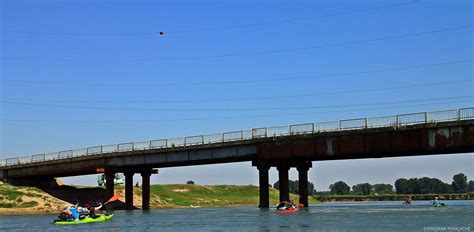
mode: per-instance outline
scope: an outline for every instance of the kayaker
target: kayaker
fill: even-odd
[[[436,198],[432,201],[432,205],[439,205],[440,203],[438,199],[438,197],[434,197]]]
[[[286,209],[287,204],[288,206],[288,201],[287,203],[286,199],[282,199],[284,200],[280,202],[277,206],[277,210],[284,209]]]
[[[87,203],[85,206],[85,210],[84,210],[79,214],[86,214],[90,217],[95,218],[97,217],[95,213],[96,210],[100,210],[103,206],[102,204],[98,204],[100,205],[96,207],[92,206],[92,204],[91,203]]]
[[[64,213],[68,215],[68,216],[73,218],[75,222],[76,221],[79,221],[79,208],[82,208],[79,205],[80,201],[75,199],[71,202],[74,204],[65,208],[64,209],[62,213]]]
[[[411,197],[405,197],[404,200],[404,204],[412,204],[412,200]]]
[[[295,209],[294,202],[291,200],[290,199],[287,203],[286,209]]]

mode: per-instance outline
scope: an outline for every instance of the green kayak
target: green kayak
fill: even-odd
[[[56,221],[55,224],[60,225],[67,225],[82,224],[93,223],[104,222],[112,219],[113,215],[113,214],[108,215],[100,214],[102,215],[97,215],[99,216],[95,218],[87,217],[78,221]]]

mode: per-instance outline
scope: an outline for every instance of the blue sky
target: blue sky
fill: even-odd
[[[472,99],[437,101],[430,105],[398,104],[387,107],[340,107],[341,112],[322,109],[263,111],[156,111],[65,108],[46,106],[148,108],[160,109],[251,108],[314,106],[332,106],[468,96],[473,94],[472,1],[261,1],[257,3],[249,1],[159,1],[41,1],[1,0],[1,111],[0,158],[56,151],[95,145],[175,137],[269,126],[456,108],[472,106]],[[365,181],[375,172],[383,182],[408,174],[417,175],[429,174],[448,181],[459,169],[474,178],[472,154],[471,155],[447,156],[328,162],[317,163],[310,176],[320,189],[326,188],[335,177],[354,183]],[[167,169],[153,179],[157,184],[190,179],[203,183],[255,183],[257,172],[247,163]],[[315,94],[386,88],[414,85],[419,87],[363,92],[319,95]],[[292,79],[300,77],[328,75],[361,72],[357,74],[322,78]],[[296,114],[306,114],[271,117],[247,118],[254,115]],[[76,183],[91,183],[95,178],[71,178]],[[223,179],[214,179],[215,173],[233,169],[235,174],[219,174]],[[142,121],[160,119],[198,119],[158,122]],[[265,98],[271,96],[291,96],[303,94],[313,95],[304,97]],[[392,171],[378,172],[380,166],[394,167]],[[198,85],[192,83],[239,82],[245,83],[210,84]],[[391,71],[371,73],[367,71],[399,68]],[[202,118],[217,118],[240,117],[232,119],[198,120]],[[290,79],[258,82],[250,81],[289,78]],[[359,176],[349,171],[357,167]],[[14,120],[39,120],[34,123]],[[240,55],[266,51],[270,53]],[[249,178],[236,178],[236,173]],[[109,120],[126,122],[96,122]],[[421,165],[426,172],[420,172]]]

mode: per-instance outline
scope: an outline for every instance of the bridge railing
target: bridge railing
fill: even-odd
[[[73,157],[101,154],[120,152],[168,148],[177,147],[183,147],[248,140],[260,138],[274,137],[335,131],[366,129],[367,128],[396,127],[418,124],[474,119],[474,106],[468,108],[454,109],[429,112],[424,112],[378,117],[350,119],[315,123],[298,124],[281,126],[258,128],[253,129],[212,134],[191,136],[167,139],[123,143],[117,144],[96,146],[72,150],[66,150],[57,152],[10,158],[0,160],[0,166],[8,166],[53,160],[66,159]]]

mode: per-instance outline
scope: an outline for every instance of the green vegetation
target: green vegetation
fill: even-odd
[[[34,207],[38,205],[38,202],[34,201],[30,201],[28,202],[24,202],[18,205],[17,207],[20,208],[27,208]]]
[[[219,206],[244,205],[258,205],[259,192],[258,187],[252,186],[216,185],[218,186],[203,186],[186,184],[188,185],[155,185],[151,186],[152,201],[152,205],[156,205],[156,207],[168,207],[181,206],[185,207],[194,206],[200,206],[204,207]],[[279,195],[277,189],[270,189],[270,200],[271,204],[277,204],[279,200]],[[310,198],[311,203],[315,203],[316,199]],[[290,195],[293,198],[297,195]]]
[[[342,181],[338,181],[333,184],[332,183],[329,187],[331,193],[334,194],[341,195],[345,195],[349,193],[350,192],[350,188],[346,183]]]
[[[19,188],[14,188],[6,187],[8,186],[3,184],[1,185],[0,186],[0,194],[3,198],[7,200],[11,200],[13,201],[15,200],[22,195],[23,195],[23,193],[17,190],[15,190]]]
[[[349,194],[345,195],[327,194],[321,194],[313,195],[316,199],[323,202],[328,201],[403,201],[405,197],[410,197],[414,200],[431,200],[435,197],[439,197],[444,200],[468,200],[474,198],[474,193],[456,193],[454,194],[393,194],[371,195],[361,195]]]
[[[466,191],[470,192],[474,192],[474,181],[470,180],[472,181],[469,181],[468,186],[468,190]]]
[[[23,209],[35,207],[41,205],[39,202],[49,202],[44,206],[52,207],[53,198],[43,194],[42,190],[33,187],[19,186],[13,186],[9,184],[0,183],[0,209]]]
[[[15,204],[11,203],[8,203],[0,202],[0,208],[12,208],[16,205]]]
[[[467,178],[463,173],[459,173],[453,177],[452,186],[454,192],[459,193],[466,192],[468,188],[468,185]]]
[[[453,180],[451,185],[443,182],[439,179],[426,177],[420,178],[415,178],[405,179],[403,178],[397,179],[395,183],[396,191],[399,194],[414,194],[437,193],[443,194],[446,193],[463,193],[467,192],[474,191],[474,186],[470,187],[470,185],[474,185],[474,183],[471,184],[472,180],[468,183],[467,175],[466,177],[462,172],[453,176]]]
[[[367,183],[361,183],[363,184],[358,184],[353,186],[352,188],[354,193],[360,195],[369,195],[373,192],[371,184]]]
[[[383,197],[392,199],[397,196],[406,195],[435,196],[456,193],[463,195],[469,192],[474,192],[474,181],[468,181],[468,178],[462,173],[453,176],[453,180],[451,184],[445,183],[438,179],[426,177],[405,179],[406,178],[400,178],[395,181],[395,186],[396,192],[391,184],[376,184],[372,185],[369,183],[364,183],[353,185],[351,189],[345,182],[341,181],[336,182],[330,185],[330,192],[319,192],[315,194],[319,199],[326,198],[336,198],[341,199],[346,198],[361,199],[365,198],[378,199]],[[395,191],[398,195],[394,195]]]

